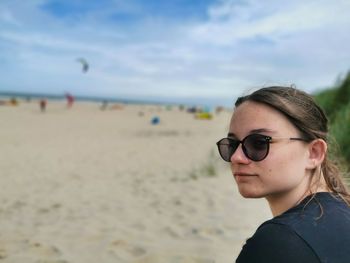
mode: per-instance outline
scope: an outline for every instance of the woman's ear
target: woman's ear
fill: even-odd
[[[327,149],[327,143],[322,139],[316,139],[309,143],[308,147],[309,155],[308,160],[308,164],[306,168],[310,169],[314,169],[320,165],[323,161],[326,155]]]

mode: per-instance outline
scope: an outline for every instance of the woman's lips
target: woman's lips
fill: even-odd
[[[234,174],[235,178],[237,176],[243,176],[241,177],[245,176],[243,177],[254,176],[258,176],[255,174],[245,173],[239,172],[235,172]]]
[[[234,177],[237,183],[241,183],[248,182],[254,178],[258,176],[256,174],[244,173],[240,172],[236,172],[235,174],[234,172]]]

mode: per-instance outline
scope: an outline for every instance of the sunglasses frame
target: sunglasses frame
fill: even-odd
[[[222,159],[227,162],[231,162],[232,155],[235,153],[241,143],[244,155],[251,161],[257,162],[261,161],[265,159],[269,153],[270,147],[270,143],[271,143],[275,140],[282,140],[284,139],[302,141],[306,141],[305,139],[296,137],[291,137],[287,138],[277,137],[272,138],[272,137],[257,133],[252,133],[254,134],[250,134],[243,138],[243,140],[239,140],[228,137],[223,138],[219,140],[216,144],[218,148],[219,153]],[[248,151],[244,143],[245,143],[247,139],[251,138],[253,136],[258,136],[262,139],[266,141],[266,152],[263,157],[259,158],[260,159],[253,158],[250,156]],[[220,149],[221,144],[223,140],[228,140],[229,144],[232,148],[235,144],[237,146],[236,147],[232,153],[232,154],[227,160],[223,155]]]

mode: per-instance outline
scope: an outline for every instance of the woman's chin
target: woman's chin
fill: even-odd
[[[242,197],[247,198],[261,198],[265,196],[263,194],[256,191],[254,191],[251,189],[247,189],[239,187],[238,189]]]

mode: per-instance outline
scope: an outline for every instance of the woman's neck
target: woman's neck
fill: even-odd
[[[325,181],[322,175],[318,176],[311,176],[312,179],[291,190],[284,192],[277,193],[266,196],[268,202],[273,216],[277,216],[283,213],[293,207],[297,205],[306,197],[312,194],[319,192],[328,192],[330,191],[327,186]]]
[[[309,191],[306,192],[297,194],[294,192],[276,194],[268,196],[266,198],[269,204],[273,217],[275,217],[279,215],[284,213],[284,212],[297,205],[307,196],[313,193]]]

